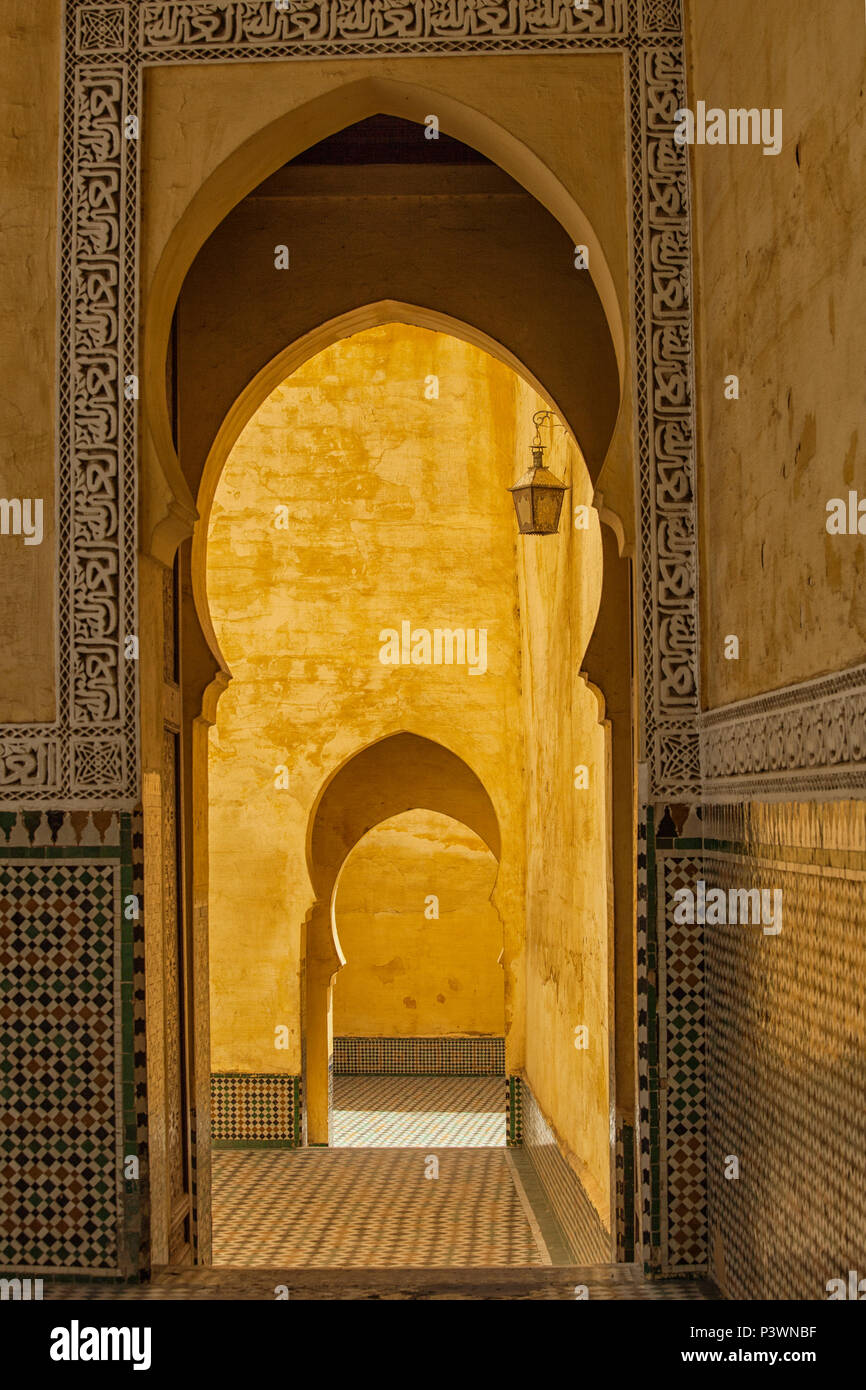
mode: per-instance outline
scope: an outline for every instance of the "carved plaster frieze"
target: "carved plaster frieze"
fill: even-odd
[[[810,681],[707,712],[700,719],[704,798],[708,802],[815,799],[819,797],[862,796],[866,793],[866,664],[830,677]]]

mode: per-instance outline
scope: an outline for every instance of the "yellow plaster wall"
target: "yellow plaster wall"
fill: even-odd
[[[465,826],[442,814],[418,811],[397,816],[373,829],[349,855],[340,877],[335,904],[336,925],[347,964],[338,974],[334,994],[334,1035],[366,1037],[502,1035],[504,1027],[503,971],[499,960],[503,947],[502,924],[490,900],[497,873],[497,860],[481,839]]]
[[[866,276],[862,233],[866,220],[866,107],[866,28],[861,0],[837,0],[819,7],[787,0],[689,0],[690,106],[782,108],[783,147],[779,156],[765,156],[759,146],[692,146],[696,201],[701,488],[704,702],[712,707],[862,662],[866,653],[865,539],[861,536],[830,536],[825,529],[827,501],[853,489],[866,498],[863,364],[866,359]],[[731,372],[740,376],[740,400],[724,399],[724,377]],[[739,636],[740,660],[724,660],[724,638]]]
[[[323,782],[355,751],[404,728],[442,743],[464,759],[485,785],[499,817],[503,853],[495,900],[505,930],[508,1045],[522,1056],[523,755],[515,533],[512,504],[506,488],[514,480],[517,377],[475,346],[427,330],[384,325],[340,342],[308,363],[272,394],[246,428],[229,458],[211,514],[208,551],[208,590],[214,626],[234,680],[220,703],[211,741],[211,852],[210,915],[213,1070],[298,1070],[300,1063],[298,976],[300,924],[313,899],[303,849],[310,811]],[[379,633],[406,618],[416,626],[488,629],[488,673],[472,677],[465,666],[389,667],[379,663]],[[274,528],[274,507],[289,505],[291,530]],[[282,1023],[290,1029],[290,1048],[274,1049],[274,1028]],[[425,380],[438,375],[439,400],[424,399]],[[522,413],[544,405],[533,393],[522,393]],[[274,787],[277,767],[288,767],[288,790]]]
[[[563,436],[556,430],[549,465],[560,477],[569,475],[573,487],[560,537],[528,539],[521,552],[521,607],[527,616],[524,626],[523,698],[527,743],[526,857],[527,863],[526,928],[527,1011],[526,1077],[565,1153],[606,1225],[610,1222],[610,962],[612,898],[606,840],[608,775],[605,730],[599,723],[599,701],[580,676],[581,662],[594,625],[601,594],[601,538],[597,514],[590,509],[588,530],[574,528],[575,507],[592,503],[592,489],[583,470],[569,469]],[[575,1028],[587,1027],[587,1048],[575,1049]],[[585,766],[588,785],[578,790],[573,771]]]
[[[2,168],[3,254],[0,263],[0,418],[0,497],[43,499],[44,538],[40,546],[25,546],[21,537],[0,536],[0,722],[51,721],[55,716],[55,572],[54,499],[57,206],[60,79],[60,0],[44,0],[36,7],[28,0],[5,0],[0,27],[0,164]]]

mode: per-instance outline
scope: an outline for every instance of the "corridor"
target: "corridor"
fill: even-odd
[[[826,1380],[841,1325],[828,1309],[826,1347],[783,1350],[775,1327],[820,1328],[825,1302],[866,1300],[866,457],[861,364],[866,352],[866,32],[863,1],[609,0],[294,5],[282,0],[8,0],[0,13],[0,169],[14,215],[3,224],[0,686],[0,1299],[725,1299],[731,1309],[643,1315],[620,1332],[577,1314],[581,1354],[649,1356],[658,1375],[692,1355],[693,1321],[738,1340],[723,1360],[817,1359]],[[154,1345],[153,1371],[205,1374],[230,1346],[254,1368],[284,1351],[292,1310],[250,1333],[219,1309]],[[811,1309],[770,1325],[767,1302]],[[57,1361],[79,1359],[62,1328]]]
[[[334,1077],[334,1147],[287,1150],[235,1150],[213,1154],[214,1262],[218,1265],[334,1267],[530,1266],[571,1261],[557,1230],[552,1237],[552,1255],[505,1141],[505,1089],[503,1076],[414,1076],[348,1075]],[[549,1212],[542,1213],[549,1231]]]

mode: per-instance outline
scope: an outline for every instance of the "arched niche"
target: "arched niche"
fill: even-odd
[[[330,1126],[330,1074],[333,1049],[333,980],[345,961],[336,930],[334,903],[340,872],[350,852],[373,827],[406,811],[420,809],[438,812],[470,827],[499,859],[501,852],[499,821],[487,789],[466,762],[442,744],[405,730],[387,736],[349,756],[328,778],[315,801],[308,821],[307,844],[308,871],[317,898],[306,915],[303,937],[304,976],[302,998],[305,1055],[304,1084],[308,1143],[328,1144]]]
[[[359,840],[344,860],[333,896],[333,918],[346,963],[335,979],[333,1005],[335,1061],[340,1038],[390,1037],[396,1039],[460,1036],[504,1037],[504,921],[492,900],[500,864],[486,843],[463,822],[437,812],[414,808],[377,824]]]

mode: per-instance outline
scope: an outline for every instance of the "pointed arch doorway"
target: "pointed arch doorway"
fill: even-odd
[[[600,430],[599,440],[603,439],[605,427],[608,431],[608,436],[613,427],[613,421],[615,417],[615,409],[611,413],[610,406],[610,394],[606,397],[604,391],[599,391],[594,401],[593,407],[596,411],[596,427]],[[229,442],[233,432],[237,430],[238,425],[243,413],[249,406],[252,396],[247,396],[240,407],[237,400],[233,405],[231,411],[223,415],[217,433],[220,434],[222,425],[228,420],[230,415],[237,410],[240,413],[234,413],[231,422],[226,426],[226,430],[220,442],[220,447],[230,447]],[[185,454],[188,468],[194,473],[196,466],[196,456],[199,451],[199,445],[196,441],[196,436],[194,432],[189,447]],[[220,391],[224,389],[222,384],[214,380],[208,372],[201,374],[202,381],[207,381],[216,402],[220,401]],[[210,449],[205,472],[214,478],[218,472],[218,449],[212,454]],[[187,571],[191,589],[195,590],[200,572],[200,568],[193,563]],[[260,374],[254,380],[256,391],[261,390],[266,380],[265,374],[270,368],[270,363],[260,369]],[[224,677],[217,671],[215,681],[211,685],[211,695],[207,698],[212,701],[214,694],[218,692],[221,682],[224,682]],[[202,628],[207,634],[207,623],[206,610],[199,602],[198,609],[198,616]],[[510,349],[497,344],[499,349],[496,355],[502,358],[503,356],[515,360]],[[386,306],[395,301],[377,301],[378,313],[394,312]],[[609,354],[607,360],[609,365],[615,360],[615,354],[611,352],[609,336],[605,350]],[[312,329],[307,337],[307,344],[308,348],[315,340],[315,336],[320,330]],[[595,445],[595,457],[599,462],[604,452],[604,446]],[[478,330],[470,326],[466,336],[476,337]],[[208,484],[205,478],[202,479],[203,490],[202,497],[206,497]],[[419,312],[425,316],[432,315],[432,310],[422,308]],[[255,352],[260,354],[262,349],[262,342],[255,346]],[[208,406],[209,411],[215,410],[214,401],[209,401]],[[206,257],[199,268],[206,273]],[[584,329],[592,316],[584,316]],[[346,316],[338,316],[332,323],[338,323]],[[182,341],[183,336],[182,323],[178,329]],[[607,410],[607,425],[603,425],[604,414]],[[594,322],[599,325],[603,319],[603,315],[601,320],[597,316]],[[454,322],[453,316],[447,316],[449,322]],[[524,369],[524,378],[531,375]],[[558,349],[560,360],[563,355],[561,349]],[[214,471],[210,475],[211,463],[214,467]],[[195,370],[194,364],[186,370]],[[184,393],[182,388],[178,394],[182,397]],[[183,351],[182,349],[179,360],[183,360]],[[512,197],[510,190],[505,196]],[[237,355],[243,357],[243,352]],[[617,388],[614,388],[615,397]],[[549,394],[546,400],[550,401]],[[185,451],[181,450],[183,457]],[[401,305],[406,301],[400,301]],[[198,534],[201,535],[201,527]],[[199,437],[204,438],[204,434]],[[367,311],[363,309],[362,313]]]

